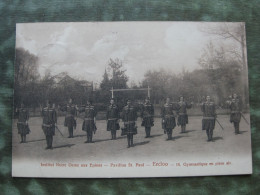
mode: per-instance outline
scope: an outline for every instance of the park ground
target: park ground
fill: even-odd
[[[121,136],[121,130],[117,131],[117,140],[111,140],[111,134],[106,129],[106,120],[96,120],[97,130],[93,136],[94,143],[83,143],[87,140],[85,132],[81,130],[82,124],[82,119],[77,118],[77,127],[74,133],[74,138],[68,138],[68,132],[67,128],[63,126],[64,117],[58,117],[58,127],[61,132],[57,130],[53,140],[53,150],[45,150],[46,144],[44,133],[41,128],[42,120],[40,117],[32,117],[29,121],[31,132],[27,137],[27,143],[20,143],[20,137],[17,131],[16,120],[13,121],[13,161],[24,159],[61,160],[80,160],[84,159],[97,161],[112,160],[118,161],[124,159],[148,159],[146,158],[162,159],[169,158],[173,156],[176,158],[186,156],[190,158],[193,156],[214,156],[218,155],[237,156],[249,155],[251,152],[251,137],[250,126],[241,118],[240,129],[241,134],[235,136],[233,125],[229,121],[229,115],[219,115],[218,120],[224,128],[224,130],[216,123],[213,142],[207,142],[206,132],[201,130],[201,116],[193,116],[189,117],[189,122],[186,133],[181,134],[178,125],[173,131],[173,140],[166,141],[167,136],[164,133],[161,127],[161,118],[155,118],[155,126],[151,128],[151,138],[145,138],[145,131],[141,124],[141,120],[139,117],[137,122],[138,130],[138,134],[134,136],[134,147],[127,148],[127,140],[125,136]],[[244,116],[249,120],[249,113]],[[122,121],[119,126],[123,126]]]

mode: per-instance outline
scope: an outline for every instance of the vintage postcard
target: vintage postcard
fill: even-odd
[[[16,47],[13,124],[12,133],[12,177],[81,178],[166,177],[252,174],[251,136],[248,88],[248,75],[245,24],[241,22],[126,22],[83,22],[79,23],[21,23],[16,25]]]

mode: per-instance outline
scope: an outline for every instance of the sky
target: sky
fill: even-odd
[[[210,41],[216,44],[220,44],[223,40],[219,36],[207,34],[203,29],[208,27],[222,25],[221,23],[193,22],[83,22],[79,23],[29,23],[17,24],[16,29],[16,48],[22,48],[39,57],[39,72],[42,77],[48,69],[53,76],[62,72],[67,72],[71,77],[100,83],[106,67],[108,66],[109,59],[120,59],[122,62],[130,81],[137,83],[144,79],[144,74],[149,70],[159,70],[162,68],[175,74],[181,73],[183,69],[191,71],[200,68],[198,62],[203,50]]]

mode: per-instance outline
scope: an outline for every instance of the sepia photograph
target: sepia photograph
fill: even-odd
[[[60,23],[16,23],[16,51],[14,81],[14,94],[12,132],[12,177],[81,178],[121,178],[144,177],[175,177],[252,174],[252,160],[247,56],[245,23],[241,22],[74,22]]]

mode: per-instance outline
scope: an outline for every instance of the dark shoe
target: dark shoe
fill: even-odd
[[[49,149],[49,147],[46,147],[45,150]]]
[[[89,143],[89,141],[85,141],[84,143]]]
[[[68,136],[68,138],[71,138],[71,136]]]
[[[130,148],[130,145],[128,145],[127,148]]]

